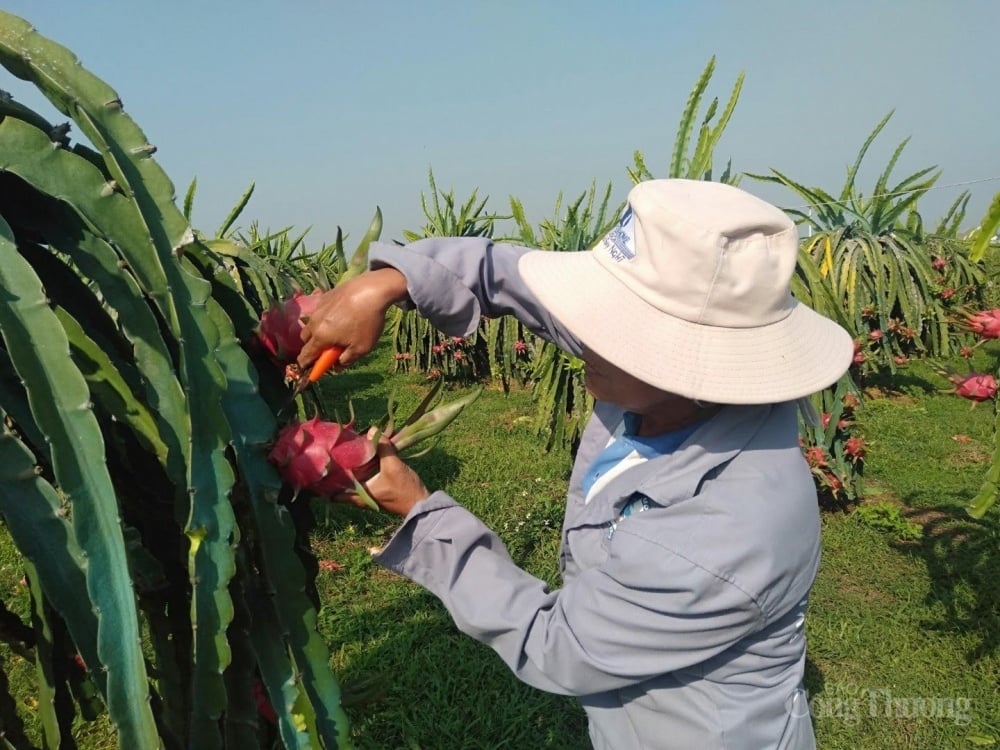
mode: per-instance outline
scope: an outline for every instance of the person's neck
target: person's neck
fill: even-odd
[[[637,414],[639,421],[636,435],[640,437],[651,437],[666,434],[687,427],[716,413],[721,406],[715,405],[702,405],[692,400],[681,397],[677,397],[659,408],[652,409],[645,413]]]

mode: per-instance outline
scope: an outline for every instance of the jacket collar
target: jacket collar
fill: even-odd
[[[635,493],[646,495],[660,505],[668,505],[694,495],[705,476],[718,467],[728,462],[744,449],[765,425],[795,409],[794,401],[783,404],[725,406],[701,426],[673,453],[652,459],[625,471],[602,488],[576,515],[572,526],[601,525],[617,518],[623,507]]]

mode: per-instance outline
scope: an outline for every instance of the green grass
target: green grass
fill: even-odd
[[[963,507],[977,490],[992,451],[992,410],[988,404],[970,410],[968,402],[936,391],[947,383],[925,366],[914,364],[862,405],[857,418],[870,446],[866,464],[866,502],[898,507],[898,517],[923,528],[922,538],[910,541],[850,511],[823,512],[823,562],[810,604],[807,681],[820,749],[899,748],[969,748],[992,737],[1000,747],[1000,528],[995,511],[982,523],[966,517]],[[492,651],[459,633],[438,601],[422,589],[376,566],[368,549],[385,543],[399,519],[349,507],[317,504],[313,543],[318,558],[339,562],[340,570],[321,570],[317,584],[323,604],[318,621],[347,695],[357,746],[363,750],[535,748],[577,749],[587,746],[585,717],[573,699],[545,694],[518,683]],[[517,563],[557,587],[556,555],[562,499],[571,463],[565,454],[543,454],[528,422],[534,411],[529,392],[489,390],[451,426],[430,454],[412,462],[429,487],[446,489],[505,538]],[[322,382],[325,413],[347,415],[349,397],[361,427],[382,415],[388,387],[397,388],[403,405],[415,405],[426,385],[418,375],[391,375],[391,354],[384,348],[366,362]],[[11,607],[26,615],[27,594],[17,585],[22,572],[6,538],[0,544],[0,584]],[[29,730],[35,691],[31,667],[0,648]],[[113,747],[106,725],[99,722],[81,730],[80,747]],[[976,367],[996,366],[992,352],[978,353]]]

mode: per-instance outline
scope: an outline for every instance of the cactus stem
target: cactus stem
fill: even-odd
[[[120,98],[117,97],[104,103],[104,107],[115,110],[123,111],[123,106],[122,102]]]

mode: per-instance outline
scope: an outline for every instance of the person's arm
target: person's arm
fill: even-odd
[[[328,292],[302,335],[305,343],[298,363],[304,367],[311,363],[322,349],[335,345],[346,349],[340,360],[340,366],[349,364],[370,351],[381,333],[387,310],[394,304],[415,310],[445,334],[464,337],[475,331],[482,317],[514,316],[535,333],[573,354],[580,354],[580,344],[561,324],[550,315],[523,283],[517,268],[518,259],[529,249],[477,237],[423,239],[402,247],[387,243],[372,243],[369,250],[370,271]]]
[[[579,353],[579,343],[548,312],[524,284],[517,267],[518,261],[528,248],[495,242],[486,237],[463,237],[459,238],[429,238],[401,247],[380,243],[372,246],[369,263],[373,269],[388,266],[398,268],[407,279],[408,302],[440,330],[450,335],[465,336],[474,332],[481,316],[494,317],[512,315],[537,334],[573,353]]]
[[[436,492],[413,506],[404,524],[375,560],[426,587],[442,601],[461,631],[492,647],[521,681],[548,692],[579,695],[617,689],[706,661],[761,627],[764,618],[753,596],[738,585],[640,534],[641,524],[619,524],[605,565],[585,571],[556,592],[514,564],[498,536],[444,492]]]

